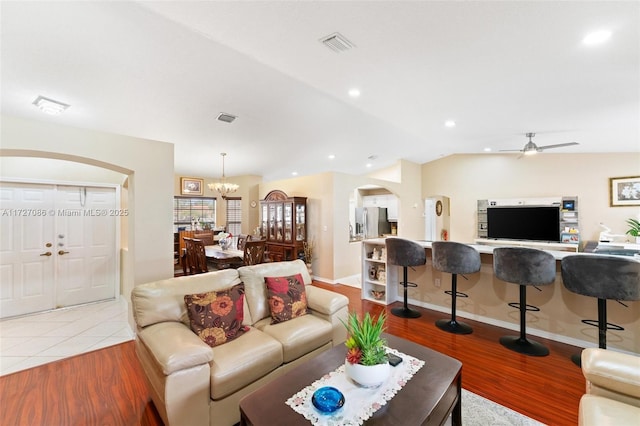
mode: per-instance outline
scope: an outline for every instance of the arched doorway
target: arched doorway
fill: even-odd
[[[100,167],[66,160],[30,157],[6,157],[1,157],[0,193],[2,238],[0,254],[0,287],[1,301],[0,314],[3,318],[117,297],[120,287],[120,257],[122,220],[126,221],[128,210],[122,208],[122,188],[126,186],[127,175]]]

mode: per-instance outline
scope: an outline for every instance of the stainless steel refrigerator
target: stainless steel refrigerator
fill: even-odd
[[[387,219],[387,208],[367,207],[363,207],[361,208],[356,208],[355,213],[356,235],[366,239],[369,238],[376,238],[381,236],[384,234],[390,234],[391,230],[391,226]]]

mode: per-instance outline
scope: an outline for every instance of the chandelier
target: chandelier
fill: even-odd
[[[225,178],[224,160],[227,153],[221,153],[222,159],[222,175],[221,182],[208,184],[209,189],[216,192],[220,193],[224,200],[227,196],[229,194],[237,191],[240,186],[236,184],[226,183]]]

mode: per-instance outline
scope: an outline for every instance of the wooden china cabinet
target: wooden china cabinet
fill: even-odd
[[[289,197],[282,190],[272,190],[261,202],[261,235],[266,238],[266,248],[272,261],[294,260],[303,257],[304,250],[303,245],[307,238],[306,225],[306,197]]]

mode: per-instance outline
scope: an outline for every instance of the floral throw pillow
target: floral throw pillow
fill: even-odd
[[[301,273],[296,275],[284,277],[265,277],[267,289],[269,306],[272,319],[271,324],[276,324],[307,314],[307,302],[304,282]]]
[[[246,332],[250,328],[242,325],[243,319],[244,284],[242,283],[225,290],[189,295],[184,296],[190,322],[191,329],[209,346],[214,347],[232,340]]]

